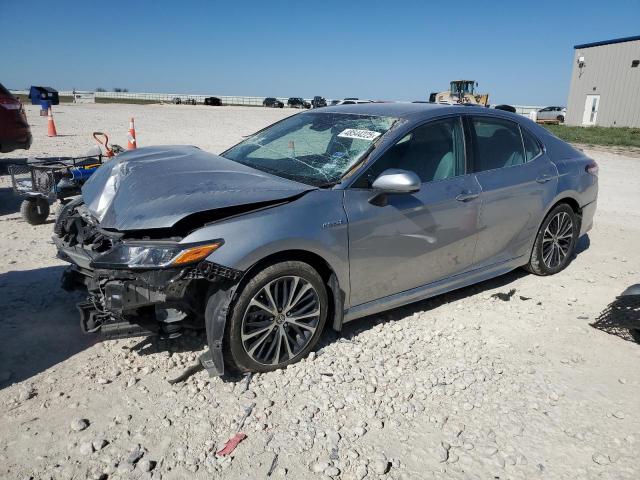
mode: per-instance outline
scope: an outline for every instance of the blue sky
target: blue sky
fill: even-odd
[[[297,1],[119,1],[29,1],[0,0],[0,82],[9,88],[24,88],[32,84],[45,84],[60,89],[86,89],[124,87],[132,91],[261,96],[313,96],[408,100],[426,99],[431,91],[443,91],[454,78],[470,78],[479,82],[481,90],[491,93],[491,102],[538,105],[566,103],[575,44],[640,34],[640,0],[578,1],[430,1],[326,0],[313,2]]]

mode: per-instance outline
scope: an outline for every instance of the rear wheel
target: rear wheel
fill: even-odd
[[[242,289],[227,321],[224,346],[226,367],[232,370],[243,372],[265,372],[274,370],[296,362],[308,354],[318,341],[326,321],[328,301],[327,290],[319,274],[308,264],[296,261],[289,261],[275,264],[265,268],[251,279]]]
[[[32,225],[39,225],[44,223],[48,218],[50,211],[49,203],[44,198],[38,198],[34,199],[27,199],[23,201],[20,208],[23,219]]]
[[[532,273],[539,275],[549,275],[557,273],[564,269],[570,262],[574,254],[580,227],[578,217],[569,205],[562,203],[554,208],[545,218],[537,234],[530,260],[525,268]]]

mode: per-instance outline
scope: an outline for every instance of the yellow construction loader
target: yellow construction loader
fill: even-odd
[[[480,94],[474,92],[474,87],[479,86],[474,80],[455,80],[450,82],[450,90],[438,93],[431,93],[429,100],[429,102],[455,104],[475,104],[483,106],[488,106],[489,94]]]

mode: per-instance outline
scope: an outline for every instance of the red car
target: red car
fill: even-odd
[[[23,149],[28,150],[32,142],[32,136],[25,112],[21,102],[15,97],[0,83],[0,153],[6,153],[18,149]]]

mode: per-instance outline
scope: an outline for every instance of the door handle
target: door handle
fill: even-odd
[[[554,178],[552,176],[547,174],[542,174],[544,175],[540,175],[535,181],[542,184],[550,181]]]
[[[455,197],[457,201],[466,202],[476,199],[479,195],[479,193],[475,193],[468,191],[464,191]]]

